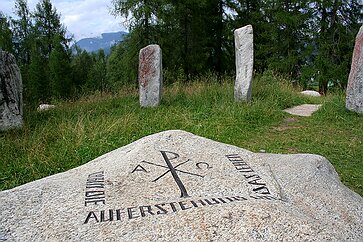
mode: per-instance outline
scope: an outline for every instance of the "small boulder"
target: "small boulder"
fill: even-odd
[[[311,90],[306,90],[301,92],[299,92],[303,95],[315,97],[321,97],[321,94],[319,92]]]
[[[38,108],[37,109],[38,112],[45,111],[47,111],[55,108],[56,107],[55,105],[45,104],[40,104]]]

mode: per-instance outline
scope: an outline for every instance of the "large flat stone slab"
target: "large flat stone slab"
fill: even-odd
[[[104,155],[80,167],[9,190],[0,192],[0,239],[6,241],[246,241],[309,240],[363,241],[363,198],[343,185],[333,167],[323,156],[305,154],[295,155],[281,155],[254,153],[237,147],[217,142],[182,131],[167,131],[143,138],[131,144]]]
[[[302,105],[301,105],[286,109],[284,111],[288,113],[293,115],[300,116],[308,117],[312,115],[312,114],[320,109],[322,105],[310,104],[304,104]]]

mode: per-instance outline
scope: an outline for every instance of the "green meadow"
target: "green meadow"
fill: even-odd
[[[4,190],[79,166],[103,154],[130,143],[145,136],[166,130],[177,129],[183,130],[224,143],[230,144],[256,152],[263,150],[270,153],[292,154],[297,153],[310,153],[325,156],[333,164],[343,183],[356,192],[363,196],[363,116],[346,111],[344,92],[331,93],[324,97],[316,98],[301,96],[299,87],[294,87],[282,78],[271,73],[254,77],[253,98],[250,103],[235,103],[233,99],[233,78],[224,78],[221,85],[212,75],[193,81],[188,84],[176,83],[165,87],[161,105],[156,108],[140,108],[137,88],[125,87],[117,93],[110,94],[106,93],[85,96],[76,101],[58,101],[55,109],[44,112],[38,112],[25,106],[25,124],[23,129],[0,133],[0,190]],[[306,103],[323,104],[322,108],[311,117],[299,117],[284,113],[283,109]]]

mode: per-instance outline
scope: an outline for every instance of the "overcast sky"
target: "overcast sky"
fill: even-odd
[[[120,23],[122,22],[120,17],[116,18],[109,13],[109,10],[111,6],[111,0],[51,0],[52,4],[56,8],[58,13],[61,14],[61,21],[67,28],[69,32],[73,34],[76,40],[87,37],[93,37],[98,36],[102,33],[109,32],[126,31],[126,28]],[[0,0],[0,10],[7,15],[13,17],[15,2],[14,0]],[[30,10],[33,11],[39,0],[28,0],[28,5]]]

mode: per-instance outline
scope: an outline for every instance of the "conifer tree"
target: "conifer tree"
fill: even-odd
[[[112,14],[122,16],[127,20],[126,22],[129,28],[130,33],[123,41],[120,45],[123,45],[112,55],[118,55],[121,60],[116,60],[112,57],[108,68],[111,68],[110,64],[118,62],[122,65],[122,73],[113,68],[114,70],[126,80],[121,82],[135,83],[133,84],[138,85],[137,80],[138,55],[140,49],[150,44],[157,44],[161,45],[161,39],[158,33],[159,19],[160,12],[165,6],[164,0],[112,0],[113,8]],[[123,51],[124,48],[127,51]],[[115,76],[112,73],[111,76]]]
[[[47,61],[43,55],[41,55],[38,45],[34,42],[30,53],[31,59],[29,66],[28,80],[27,81],[28,83],[25,94],[26,94],[27,100],[29,100],[31,105],[36,105],[40,103],[47,102],[49,101],[51,96],[48,74],[48,68]]]
[[[60,17],[50,0],[41,0],[36,6],[34,13],[32,13],[34,24],[32,35],[34,43],[30,57],[31,61],[29,77],[29,81],[33,87],[31,87],[37,95],[39,100],[49,100],[50,97],[66,97],[69,95],[71,87],[71,78],[70,59],[68,53],[68,43],[69,39],[66,38],[66,29],[60,22]],[[39,61],[43,62],[39,66]]]
[[[41,0],[36,6],[35,12],[33,13],[34,21],[35,27],[34,25],[36,37],[39,41],[42,53],[48,59],[51,53],[54,46],[54,41],[55,35],[65,47],[68,48],[68,43],[69,39],[66,38],[66,28],[61,24],[60,20],[60,16],[57,11],[53,6],[50,0]]]
[[[308,5],[306,0],[285,0],[274,4],[273,6],[272,3],[266,11],[269,12],[271,17],[268,20],[269,24],[271,25],[267,32],[270,36],[270,42],[266,43],[265,47],[268,46],[268,48],[271,53],[269,58],[267,59],[269,68],[286,75],[293,79],[297,80],[300,77],[302,64],[306,61],[307,56],[310,54],[307,47],[309,39],[308,37],[310,33],[309,26],[309,20],[311,17],[311,12],[307,7]]]
[[[100,49],[97,54],[94,54],[94,63],[88,74],[88,79],[86,84],[86,88],[90,91],[94,91],[99,90],[102,94],[108,87],[106,81],[106,57],[103,49]]]
[[[116,46],[111,49],[111,53],[107,60],[107,66],[106,64],[107,72],[107,79],[112,85],[112,89],[115,86],[120,86],[132,83],[136,85],[137,69],[137,57],[132,55],[138,50],[130,51],[127,47],[131,45],[127,45],[131,38],[127,37],[123,42]],[[129,60],[134,60],[130,63]]]
[[[32,49],[33,41],[35,36],[33,34],[33,26],[30,11],[28,7],[27,0],[16,0],[15,3],[15,12],[14,12],[17,17],[17,19],[12,20],[12,25],[14,32],[15,53],[19,64],[20,64],[24,73],[26,70],[27,66],[30,62],[30,53]]]
[[[59,35],[55,35],[53,40],[52,49],[49,60],[49,72],[51,92],[52,96],[59,98],[69,97],[71,92],[72,84],[71,74],[70,57],[61,42],[61,38]]]
[[[84,50],[82,50],[78,47],[76,47],[76,52],[72,57],[71,65],[72,71],[72,81],[75,86],[76,89],[80,89],[82,86],[86,84],[89,73],[91,69],[94,64],[94,61],[89,53]]]
[[[354,38],[362,22],[362,3],[358,0],[335,0],[331,1],[297,0],[192,0],[183,1],[171,0],[114,0],[114,13],[132,17],[129,37],[113,55],[118,55],[124,58],[125,69],[124,73],[131,73],[137,69],[137,52],[147,44],[154,43],[160,44],[163,51],[163,68],[168,70],[168,75],[175,73],[174,77],[183,70],[186,81],[194,76],[210,71],[220,74],[225,71],[232,71],[234,67],[234,61],[233,30],[249,24],[254,26],[255,70],[260,73],[268,69],[272,69],[302,83],[306,87],[313,79],[318,81],[321,92],[325,93],[329,86],[334,85],[341,88],[345,87],[354,42]],[[115,70],[111,64],[117,62],[113,56],[107,68]],[[136,77],[137,73],[132,75]]]
[[[254,38],[254,53],[255,59],[254,64],[255,68],[258,72],[262,72],[267,68],[268,64],[267,59],[270,55],[269,51],[265,46],[268,42],[269,36],[265,36],[268,29],[269,25],[267,25],[266,14],[269,6],[268,1],[254,0],[237,0],[230,3],[232,10],[236,13],[233,19],[233,22],[231,26],[231,32],[238,28],[242,27],[249,24],[253,26]],[[228,40],[233,43],[233,34],[232,38]]]
[[[12,33],[9,22],[6,16],[1,12],[0,13],[0,49],[6,51],[13,53],[13,52]]]
[[[310,1],[309,5],[314,9],[313,20],[313,30],[314,34],[313,39],[315,46],[312,65],[310,67],[315,74],[314,78],[319,82],[319,92],[326,93],[329,87],[337,87],[344,88],[347,82],[349,71],[352,52],[354,45],[355,36],[361,25],[363,4],[358,0],[334,0],[332,1]]]
[[[127,18],[127,22],[129,29],[135,32],[139,38],[135,39],[135,40],[139,46],[145,46],[152,43],[154,39],[152,30],[153,26],[157,20],[157,14],[158,8],[161,8],[162,6],[161,0],[112,0],[113,8],[113,15],[120,15]]]

